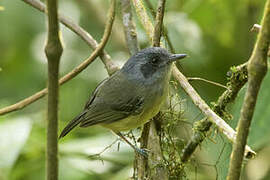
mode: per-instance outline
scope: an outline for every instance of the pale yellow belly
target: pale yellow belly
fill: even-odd
[[[107,124],[101,124],[102,127],[108,128],[114,131],[127,131],[141,126],[147,122],[152,118],[159,112],[161,107],[163,103],[166,99],[167,95],[167,91],[165,91],[163,95],[155,102],[149,107],[144,110],[143,111],[141,114],[134,116],[132,116],[132,115],[127,118],[111,123]]]

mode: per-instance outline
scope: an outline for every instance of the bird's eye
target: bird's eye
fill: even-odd
[[[156,64],[158,62],[158,58],[152,58],[151,61],[152,64]]]

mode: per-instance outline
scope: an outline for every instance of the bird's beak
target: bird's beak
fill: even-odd
[[[170,62],[173,62],[177,60],[185,58],[187,55],[188,54],[172,54],[172,56],[171,54],[169,58]]]

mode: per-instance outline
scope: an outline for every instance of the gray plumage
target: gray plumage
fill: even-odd
[[[110,129],[116,132],[129,130],[141,126],[158,113],[162,104],[166,99],[169,83],[172,62],[178,59],[184,58],[186,54],[171,54],[165,49],[157,47],[150,48],[147,48],[142,50],[130,58],[121,69],[110,77],[106,79],[99,84],[86,104],[82,113],[71,121],[69,123],[63,130],[59,137],[63,137],[80,123],[80,127],[86,127],[98,124]]]

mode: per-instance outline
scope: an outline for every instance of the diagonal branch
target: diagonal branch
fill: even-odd
[[[236,138],[236,132],[221,118],[211,109],[199,95],[195,90],[188,82],[185,76],[178,70],[176,66],[174,66],[173,69],[173,75],[174,77],[179,83],[183,89],[191,98],[194,104],[200,109],[202,113],[204,113],[208,120],[215,124],[218,127],[219,131],[223,133],[231,142],[235,142]],[[246,153],[249,154],[255,154],[255,152],[248,146],[246,146]]]
[[[248,62],[248,85],[243,104],[241,110],[240,118],[237,127],[237,134],[236,141],[233,145],[233,149],[230,162],[229,172],[227,178],[229,180],[238,180],[240,177],[243,158],[244,151],[244,147],[246,146],[248,134],[249,134],[249,130],[253,115],[259,91],[262,81],[265,76],[267,72],[267,54],[270,42],[270,0],[267,0],[264,11],[262,22],[262,26],[259,33],[256,43],[251,56]]]
[[[236,133],[228,124],[215,113],[212,111],[210,107],[206,104],[195,90],[189,83],[185,76],[179,71],[175,65],[173,65],[172,73],[174,78],[178,81],[180,85],[183,89],[190,97],[193,102],[206,116],[209,120],[215,124],[219,129],[231,142],[235,142]],[[151,33],[153,32],[153,26],[146,12],[142,2],[141,0],[132,0],[139,18],[142,24],[145,29],[148,36],[151,41],[152,37]],[[249,152],[253,154],[256,152],[252,151],[250,147],[246,146],[246,152]]]
[[[132,0],[133,2],[133,4],[135,8],[137,15],[139,18],[143,26],[150,41],[151,43],[153,39],[153,34],[154,28],[152,23],[150,19],[147,14],[146,10],[143,4],[142,0]]]
[[[223,92],[223,93],[219,98],[217,102],[215,103],[213,108],[214,112],[218,114],[219,116],[227,119],[231,118],[231,115],[227,112],[226,107],[228,104],[234,101],[238,93],[242,87],[246,84],[247,80],[247,63],[244,63],[244,64],[231,68],[231,74],[229,82],[227,83],[228,87],[226,87],[227,90]],[[202,143],[207,136],[207,133],[210,129],[213,123],[208,120],[206,119],[208,118],[203,118],[202,120],[198,121],[195,123],[194,132],[191,138],[187,144],[182,151],[181,160],[183,162],[187,162],[200,143]],[[246,152],[246,158],[250,159],[251,158],[255,155],[250,152]]]
[[[62,85],[76,76],[85,69],[88,65],[92,63],[102,51],[104,48],[107,42],[110,35],[114,19],[115,14],[115,10],[114,7],[109,9],[109,14],[108,18],[103,36],[103,37],[100,43],[91,55],[78,66],[76,67],[70,72],[64,76],[59,80],[59,84]],[[45,89],[44,89],[25,99],[15,104],[8,106],[4,108],[0,109],[0,115],[2,115],[15,111],[22,109],[27,106],[40,99],[46,95],[48,92],[46,87]],[[114,65],[112,66],[107,66],[110,67],[110,72],[115,72],[118,68],[118,67]],[[83,34],[85,35],[80,37],[85,37],[89,35],[87,34]],[[107,54],[103,54],[108,58],[109,57]]]
[[[90,48],[95,49],[98,47],[98,44],[96,40],[86,31],[82,28],[67,17],[63,15],[60,13],[58,13],[59,19],[60,22],[76,34],[90,46]],[[106,69],[107,70],[109,75],[113,74],[118,68],[112,61],[110,56],[105,52],[107,51],[102,50],[99,54],[99,56],[105,65]],[[45,13],[45,9],[46,7],[43,3],[37,0],[21,0],[23,1],[31,6],[44,13]]]

